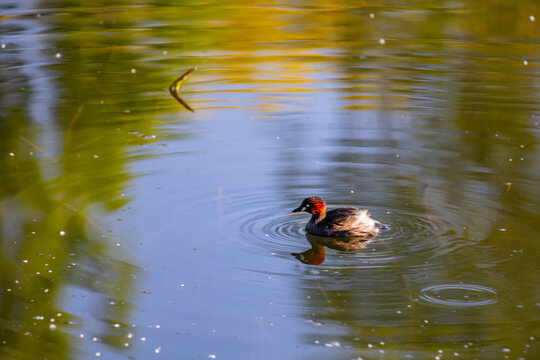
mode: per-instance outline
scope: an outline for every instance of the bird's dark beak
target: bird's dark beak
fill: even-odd
[[[291,211],[294,212],[301,212],[306,210],[306,207],[303,207],[302,205],[297,208]]]

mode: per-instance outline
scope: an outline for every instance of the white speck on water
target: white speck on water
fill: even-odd
[[[441,349],[439,349],[438,352],[440,354],[442,354],[444,351]]]
[[[181,282],[180,287],[184,287],[185,285],[186,284],[182,283]]]
[[[96,357],[100,357],[101,355],[101,353],[100,352],[96,352],[95,355]]]
[[[350,193],[353,194],[354,192],[354,190],[350,190]]]
[[[62,231],[59,232],[60,237],[61,236],[65,236],[66,232],[62,230]]]
[[[508,161],[511,162],[514,160],[511,158],[509,158]]]
[[[528,61],[526,60],[523,61],[524,66],[527,66],[528,65]]]
[[[28,260],[25,259],[21,262],[25,263],[28,263]]]
[[[112,325],[116,328],[122,327],[121,326],[121,325],[117,323],[116,323]]]
[[[93,342],[97,342],[100,340],[98,338],[94,336],[91,340]]]
[[[536,339],[534,338],[536,337],[532,336],[528,338],[532,341]]]
[[[424,324],[425,322],[426,324],[429,323],[429,320],[424,320]]]
[[[530,15],[529,18],[530,21],[533,22],[535,21],[535,17],[532,15]]]
[[[382,341],[381,340],[380,345],[385,345],[385,343],[386,342]]]
[[[398,154],[396,154],[395,157],[398,158],[401,156]]]
[[[435,356],[434,358],[435,360],[439,360],[442,358],[439,356]]]
[[[367,344],[368,348],[373,348],[373,344]]]
[[[140,339],[141,341],[145,341],[148,339],[145,337],[141,337]]]
[[[500,228],[496,230],[502,232],[504,232],[508,230],[505,228]]]
[[[167,49],[166,51],[165,49],[163,52],[163,55],[167,55],[168,53]]]
[[[277,135],[276,140],[280,140],[280,137],[278,136]]]
[[[265,234],[265,237],[269,237],[269,234]]]
[[[459,356],[459,353],[458,352],[454,352],[453,355],[455,356]]]
[[[2,49],[5,49],[6,48],[6,44],[4,42],[1,46]]]
[[[123,344],[125,348],[126,347],[129,347],[129,342],[128,344],[127,342]]]
[[[208,358],[212,359],[216,359],[217,357],[217,356],[213,354],[209,354],[208,357]]]
[[[51,330],[55,330],[57,326],[56,324],[50,324],[49,327]]]
[[[95,154],[92,156],[97,159],[98,157],[99,159],[99,155]]]
[[[44,289],[44,293],[48,293],[49,291],[49,289]]]
[[[382,45],[383,45],[387,42],[386,41],[384,38],[380,38],[382,39],[379,39],[379,43]]]
[[[157,347],[154,351],[155,354],[159,354],[161,352],[162,348],[163,347]]]
[[[131,71],[132,74],[135,74],[136,73],[136,69],[134,68],[132,68]]]
[[[508,353],[506,352],[510,352],[512,351],[508,348],[504,348],[500,351],[504,352]]]
[[[401,314],[402,312],[399,310],[396,311],[397,314]]]
[[[375,14],[374,13],[370,13],[369,16],[370,19],[374,19],[375,18]]]
[[[12,157],[15,156],[15,153],[11,152],[8,154]]]
[[[62,57],[62,54],[60,53],[56,53],[55,56],[58,60],[59,59]]]
[[[383,349],[379,350],[379,353],[384,354],[385,352],[385,350],[381,350]]]
[[[127,338],[131,339],[132,337],[133,339],[134,334],[130,332],[130,333],[127,334]]]
[[[154,326],[159,329],[160,327],[160,325],[158,324]]]
[[[84,338],[86,336],[82,333],[80,334],[79,335],[80,338]]]

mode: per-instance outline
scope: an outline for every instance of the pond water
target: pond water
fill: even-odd
[[[370,2],[275,1],[51,0],[3,0],[0,4],[0,357],[7,359],[455,359],[538,359],[540,355],[540,50],[540,3],[536,1],[394,1]],[[305,236],[306,213],[290,213],[307,195],[321,195],[330,207],[359,206],[387,226],[378,237],[351,251],[326,247]],[[179,95],[195,112],[188,111],[166,89],[179,76],[192,67],[199,68],[183,81]]]

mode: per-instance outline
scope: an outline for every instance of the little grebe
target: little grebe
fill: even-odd
[[[326,212],[326,204],[319,196],[313,196],[305,198],[300,206],[292,211],[297,212],[304,211],[313,215],[307,224],[306,229],[308,234],[337,237],[358,237],[369,238],[378,234],[380,225],[379,222],[371,218],[367,210],[362,210],[355,208],[339,208]]]

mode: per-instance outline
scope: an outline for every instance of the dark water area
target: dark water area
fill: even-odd
[[[0,4],[0,359],[539,359],[540,347],[540,5],[537,1],[349,1],[247,2],[137,0],[79,1],[3,0]],[[350,249],[335,239],[318,239],[305,235],[306,213],[290,213],[307,195],[323,196],[329,207],[354,206],[366,209],[387,227],[377,237]],[[199,68],[182,83],[179,96],[196,111],[187,111],[167,90],[172,81],[192,67]]]

